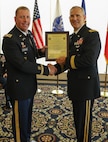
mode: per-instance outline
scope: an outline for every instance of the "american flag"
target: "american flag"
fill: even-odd
[[[32,31],[34,38],[37,48],[38,49],[42,48],[44,46],[43,37],[42,28],[40,19],[40,15],[38,7],[37,0],[35,0],[34,10],[33,17]]]

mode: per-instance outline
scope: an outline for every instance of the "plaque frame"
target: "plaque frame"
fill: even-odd
[[[46,61],[54,61],[58,58],[62,56],[63,56],[67,57],[68,55],[69,39],[69,32],[67,31],[62,31],[58,32],[45,32],[45,40],[47,48],[46,49],[46,54],[45,52],[46,56]]]

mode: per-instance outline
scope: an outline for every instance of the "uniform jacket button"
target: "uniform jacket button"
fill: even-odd
[[[16,78],[16,82],[19,82],[18,78],[17,80]]]
[[[90,76],[88,76],[88,79],[90,79]]]

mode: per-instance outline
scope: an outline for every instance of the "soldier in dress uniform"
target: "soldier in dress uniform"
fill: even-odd
[[[30,24],[30,12],[28,8],[23,6],[16,8],[15,19],[14,17],[15,22],[15,26],[13,28],[9,33],[4,36],[3,40],[2,49],[6,59],[7,65],[7,90],[11,100],[13,112],[12,121],[12,126],[15,142],[30,142],[31,127],[32,115],[33,100],[37,89],[37,83],[36,74],[49,75],[53,75],[55,72],[56,68],[52,65],[45,66],[41,64],[37,64],[36,61],[37,58],[42,56],[44,54],[40,52],[42,51],[37,50],[35,45],[31,31],[27,30]]]
[[[7,66],[5,58],[3,54],[0,54],[0,80],[1,88],[5,89],[4,90],[6,102],[6,104],[4,108],[7,109],[7,110],[12,108],[10,100],[10,98],[7,93]]]
[[[56,74],[58,74],[66,70],[68,70],[67,76],[68,80],[68,95],[70,99],[71,101],[72,99],[73,112],[76,131],[77,141],[80,142],[91,142],[91,138],[92,118],[92,111],[94,100],[95,99],[99,97],[100,97],[100,87],[98,71],[97,62],[100,53],[101,47],[101,43],[100,39],[99,34],[97,31],[93,30],[86,26],[86,17],[83,8],[77,6],[70,8],[70,15],[69,19],[71,24],[74,29],[74,33],[70,36],[69,50],[69,54],[68,57],[61,57],[57,59],[57,64],[55,65],[58,70]]]

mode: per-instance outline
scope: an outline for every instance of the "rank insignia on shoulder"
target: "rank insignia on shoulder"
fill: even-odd
[[[12,34],[7,34],[3,36],[6,37],[11,38],[12,36]]]
[[[97,31],[92,29],[88,31],[90,32],[93,33],[91,32],[95,32]]]

